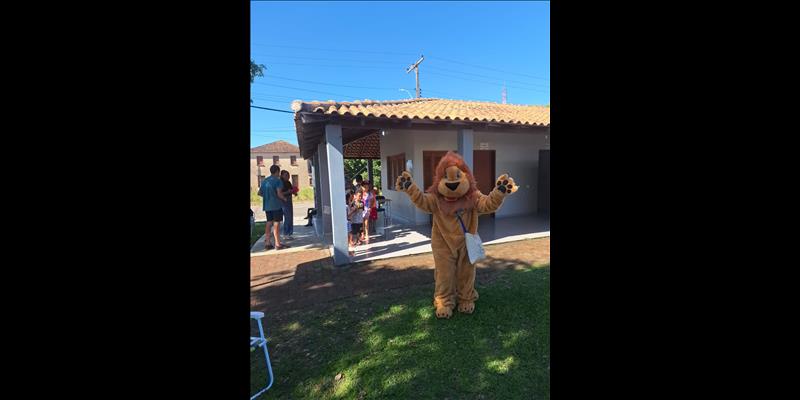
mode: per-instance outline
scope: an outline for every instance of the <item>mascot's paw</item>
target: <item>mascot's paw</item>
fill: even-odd
[[[411,175],[406,171],[405,171],[397,178],[396,185],[396,190],[401,191],[405,191],[411,186],[412,182],[413,184]]]
[[[460,302],[458,305],[458,311],[462,313],[468,314],[472,314],[475,308],[475,303],[473,302]]]
[[[443,306],[439,306],[441,307],[436,307],[436,309],[435,313],[437,318],[444,318],[449,319],[452,315],[452,308]]]
[[[497,178],[496,187],[497,190],[506,195],[516,192],[518,189],[518,187],[514,180],[506,174],[504,174]]]

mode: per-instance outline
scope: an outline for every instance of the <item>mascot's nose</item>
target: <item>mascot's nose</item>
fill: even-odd
[[[460,180],[459,182],[449,183],[446,182],[445,185],[447,187],[452,191],[455,191],[460,184]]]

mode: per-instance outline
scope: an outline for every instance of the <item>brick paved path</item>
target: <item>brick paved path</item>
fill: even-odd
[[[334,267],[328,250],[308,250],[282,255],[271,255],[251,258],[251,309],[270,312],[303,308],[312,305],[355,296],[416,285],[433,285],[433,259],[431,253],[358,263],[343,267]],[[477,264],[477,284],[484,284],[492,280],[500,271],[526,265],[548,263],[550,259],[550,237],[518,241],[486,246],[487,259]]]

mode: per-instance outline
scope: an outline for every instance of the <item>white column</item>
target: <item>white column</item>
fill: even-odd
[[[324,239],[323,235],[322,208],[322,196],[320,182],[320,157],[319,152],[317,150],[309,161],[312,166],[314,197],[314,207],[316,210],[316,215],[312,219],[313,229],[317,236]]]
[[[313,181],[314,185],[315,201],[315,208],[321,210],[322,202],[321,198],[320,185],[320,162],[319,153],[317,150],[311,160],[312,166]]]
[[[472,129],[458,129],[458,153],[461,155],[465,162],[474,173],[473,164],[473,153],[474,135]]]
[[[345,182],[343,158],[342,130],[340,125],[326,124],[325,129],[327,160],[328,180],[333,246],[334,265],[341,265],[349,263],[347,231],[347,224],[345,198]]]
[[[326,145],[323,142],[318,145],[318,153],[320,165],[319,174],[319,189],[321,205],[318,214],[320,222],[318,231],[324,242],[326,241],[325,236],[331,233],[330,220],[330,192],[328,186],[328,174],[327,151]]]

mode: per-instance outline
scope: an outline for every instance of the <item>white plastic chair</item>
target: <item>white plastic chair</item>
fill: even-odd
[[[253,400],[268,390],[272,385],[274,381],[273,373],[267,347],[267,341],[265,337],[262,321],[264,314],[263,312],[250,312],[250,318],[256,320],[259,331],[259,337],[250,337],[250,343],[251,351],[255,351],[258,347],[262,347],[264,351],[269,377],[268,385],[251,397],[250,400]]]

